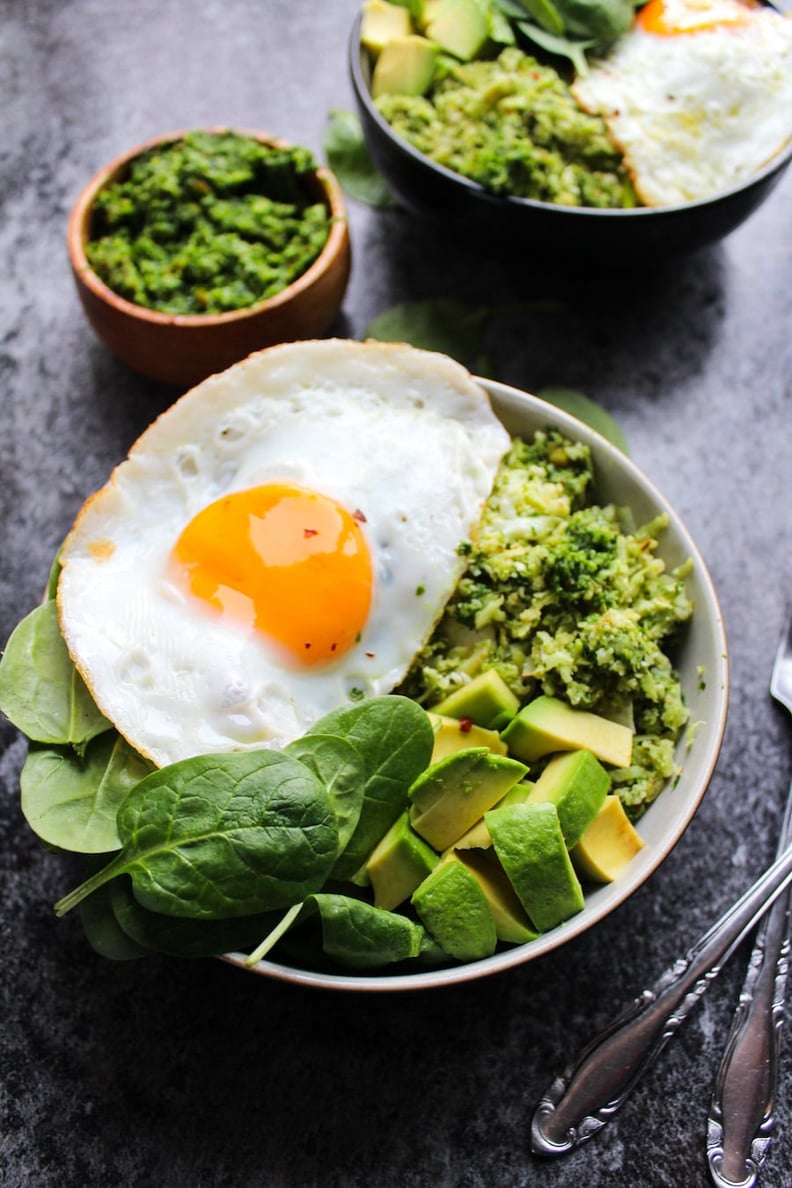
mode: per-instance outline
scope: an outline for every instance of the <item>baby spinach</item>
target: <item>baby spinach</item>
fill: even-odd
[[[431,299],[399,304],[379,315],[366,329],[362,338],[407,342],[414,346],[447,354],[481,376],[488,373],[483,365],[485,346],[484,335],[489,322],[496,317],[528,312],[556,312],[561,308],[557,302],[539,301],[500,306],[470,306],[452,299]],[[608,412],[582,393],[561,387],[548,387],[537,393],[546,401],[570,413],[605,437],[625,453],[629,452],[623,432]]]
[[[48,576],[46,591],[46,598],[49,600],[55,599],[57,592],[57,588],[62,566],[61,561],[62,547],[56,554],[52,562]]]
[[[287,745],[284,750],[299,760],[310,769],[327,791],[335,812],[338,828],[338,852],[342,853],[353,834],[358,822],[363,802],[365,786],[365,769],[363,759],[357,749],[346,739],[329,734],[316,733],[297,739]]]
[[[406,342],[418,348],[436,351],[449,355],[469,368],[479,373],[486,369],[484,334],[494,312],[493,308],[484,306],[471,306],[455,300],[442,298],[398,304],[385,311],[372,321],[364,333],[363,338],[391,342]]]
[[[153,770],[152,765],[131,748],[127,742],[114,731],[106,731],[87,743],[82,756],[70,747],[48,747],[32,743],[20,775],[21,807],[28,824],[43,841],[58,848],[84,853],[106,853],[118,849],[121,845],[116,825],[116,814],[121,803],[134,786]]]
[[[308,896],[305,913],[317,912],[321,923],[323,952],[339,965],[359,969],[372,969],[384,965],[417,957],[421,954],[424,937],[424,928],[407,917],[373,906],[369,903],[336,893],[321,893]]]
[[[323,146],[329,167],[335,174],[346,196],[376,208],[388,208],[397,205],[387,184],[374,165],[369,155],[359,118],[352,112],[334,109],[329,112],[327,127],[323,139]]]
[[[71,659],[60,631],[55,601],[49,599],[25,617],[12,632],[0,663],[0,709],[28,738],[37,742],[65,745],[70,744],[81,751],[92,738],[111,728],[110,722],[101,714]]]
[[[328,792],[304,764],[283,752],[261,751],[192,757],[152,773],[135,786],[119,807],[116,823],[123,850],[108,864],[55,905],[60,916],[121,873],[131,875],[137,899],[144,907],[167,915],[206,919],[249,915],[290,906],[322,887],[338,852],[338,828]]]
[[[79,912],[86,938],[96,953],[106,958],[119,961],[136,959],[150,955],[151,949],[138,943],[125,933],[120,926],[113,910],[111,898],[111,885],[106,885],[98,890],[80,905]]]
[[[415,347],[447,354],[478,375],[492,375],[493,368],[487,357],[486,333],[491,323],[497,319],[541,313],[556,313],[563,308],[559,300],[541,299],[488,306],[474,306],[449,298],[431,298],[418,301],[400,303],[384,311],[371,322],[362,335],[363,339],[373,338],[381,341],[406,342]]]
[[[308,731],[309,738],[313,733],[338,735],[356,746],[363,758],[365,774],[364,795],[358,823],[346,847],[333,868],[333,876],[338,879],[350,878],[357,872],[372,849],[406,805],[408,787],[430,762],[434,740],[433,731],[427,714],[416,702],[401,696],[388,695],[369,699],[353,706],[342,707],[325,716]]]
[[[561,387],[547,387],[536,393],[540,398],[568,413],[586,424],[608,440],[625,454],[629,456],[629,449],[623,431],[611,415],[604,409],[582,393],[575,390]]]
[[[216,920],[178,918],[147,910],[136,900],[129,877],[121,877],[101,889],[108,893],[114,920],[124,936],[139,948],[181,958],[197,958],[214,956],[236,950],[246,950],[273,924],[273,914],[263,913],[255,915]],[[93,895],[83,907],[91,902]]]
[[[545,28],[532,22],[523,21],[518,24],[519,31],[528,39],[550,54],[566,58],[572,63],[575,73],[578,77],[584,77],[588,72],[588,63],[585,55],[587,50],[593,49],[597,43],[593,39],[581,40],[573,39],[550,32]]]
[[[630,28],[634,13],[634,0],[518,0],[489,0],[493,5],[521,36],[551,54],[567,58],[571,61],[578,76],[584,76],[588,70],[586,52],[590,50],[602,50]]]

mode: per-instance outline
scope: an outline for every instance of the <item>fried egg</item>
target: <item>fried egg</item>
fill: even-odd
[[[616,42],[611,52],[571,86],[574,96],[584,109],[605,119],[644,204],[655,206],[672,205],[710,197],[745,181],[773,160],[792,140],[792,19],[768,8],[748,6],[736,0],[651,0],[639,11],[633,28]]]
[[[87,501],[64,545],[57,596],[61,629],[72,657],[101,710],[136,749],[160,766],[199,753],[282,746],[336,706],[393,690],[426,640],[465,567],[458,545],[471,536],[510,438],[490,408],[487,395],[462,367],[446,357],[402,345],[326,340],[283,345],[262,351],[189,391],[146,430],[100,492]]]

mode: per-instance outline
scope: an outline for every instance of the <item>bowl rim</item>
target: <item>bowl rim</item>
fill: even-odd
[[[494,194],[478,183],[433,160],[396,133],[379,111],[374,102],[363,69],[364,48],[360,40],[361,13],[357,13],[348,42],[350,76],[356,98],[380,132],[417,165],[435,173],[446,181],[457,185],[475,200],[490,204],[497,208],[504,206],[516,209],[536,210],[560,216],[571,215],[594,219],[642,219],[663,214],[673,216],[708,207],[744,193],[785,169],[792,161],[792,138],[759,170],[735,185],[708,196],[686,202],[659,206],[639,206],[628,208],[602,208],[561,204],[510,195]],[[782,15],[782,11],[770,0],[758,0],[759,5]]]
[[[528,410],[574,439],[589,445],[596,452],[595,465],[598,470],[624,471],[633,484],[644,491],[658,511],[667,512],[680,539],[685,554],[691,558],[698,587],[698,614],[708,619],[715,637],[713,647],[717,671],[707,673],[707,685],[715,690],[715,708],[706,742],[699,738],[694,745],[702,748],[697,755],[700,771],[698,783],[662,844],[652,844],[650,862],[636,864],[606,888],[597,905],[589,907],[535,940],[500,951],[485,959],[437,969],[425,968],[415,972],[373,974],[314,971],[265,959],[252,966],[247,966],[245,954],[225,953],[221,959],[243,970],[283,982],[313,988],[360,992],[395,992],[446,987],[493,975],[538,959],[584,933],[628,900],[657,870],[682,837],[707,791],[721,750],[729,704],[729,655],[723,616],[714,585],[702,555],[679,514],[640,467],[604,437],[572,415],[519,388],[481,377],[473,377],[490,396]],[[669,784],[661,794],[661,798],[673,791]]]
[[[99,169],[83,187],[72,207],[67,224],[67,250],[73,272],[98,300],[121,313],[152,326],[198,328],[206,330],[216,326],[226,326],[279,308],[305,293],[348,249],[348,215],[341,185],[329,167],[319,164],[305,176],[315,181],[330,214],[329,231],[321,252],[304,272],[278,293],[254,304],[216,314],[169,314],[131,302],[108,286],[92,268],[85,253],[92,207],[99,192],[112,182],[136,158],[150,149],[177,142],[194,131],[215,135],[232,132],[278,148],[296,147],[293,142],[264,131],[228,125],[181,129],[152,137],[116,156]]]

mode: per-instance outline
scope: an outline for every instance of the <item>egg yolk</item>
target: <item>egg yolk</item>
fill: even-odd
[[[304,667],[332,662],[356,643],[366,622],[372,598],[373,570],[370,553],[361,525],[362,513],[349,511],[325,495],[282,481],[232,493],[207,506],[184,528],[171,554],[169,576],[179,588],[202,600],[212,611],[247,629],[264,634],[284,652],[287,660]]]
[[[751,20],[750,8],[736,0],[650,0],[638,13],[637,22],[646,32],[668,36],[698,32],[725,26],[742,25]]]

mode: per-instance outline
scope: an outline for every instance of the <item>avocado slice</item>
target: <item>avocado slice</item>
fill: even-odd
[[[365,867],[374,895],[374,906],[391,911],[405,901],[438,863],[439,857],[409,826],[409,815],[406,811],[393,824],[372,852]]]
[[[455,690],[439,703],[432,707],[432,711],[437,714],[458,719],[468,719],[473,723],[491,730],[500,730],[513,719],[519,708],[519,700],[496,670],[490,669],[476,675],[466,684]]]
[[[473,849],[489,849],[492,845],[492,840],[483,816],[476,823],[454,842],[450,849],[457,851]],[[524,803],[535,785],[528,781],[520,781],[510,789],[506,793],[493,808],[505,807],[510,804]]]
[[[505,755],[508,749],[497,731],[485,729],[466,719],[461,720],[429,712],[428,715],[434,731],[434,745],[431,762],[434,763],[459,750],[475,747],[486,747],[494,753]]]
[[[413,893],[411,902],[426,930],[448,955],[462,961],[475,961],[491,955],[497,946],[497,934],[495,921],[486,896],[476,876],[457,857],[451,857],[438,865]]]
[[[556,806],[566,847],[571,848],[576,844],[602,807],[610,787],[610,777],[607,771],[589,750],[579,750],[559,754],[550,759],[527,798],[528,803],[552,802]]]
[[[602,761],[617,767],[627,767],[631,759],[633,734],[628,727],[587,711],[574,709],[561,700],[541,695],[523,707],[501,734],[510,753],[529,763],[555,751],[587,749]]]
[[[571,851],[571,858],[580,878],[605,884],[614,881],[633,857],[645,844],[627,816],[621,801],[617,795],[608,795],[598,814]]]
[[[489,38],[489,23],[485,7],[477,0],[445,0],[432,14],[431,20],[426,26],[426,36],[439,45],[444,50],[463,61],[469,61],[480,53]]]
[[[388,2],[388,0],[363,0],[361,20],[361,42],[371,53],[378,55],[389,41],[397,37],[404,37],[413,33],[412,23],[408,9]]]
[[[474,873],[486,897],[495,922],[496,933],[498,940],[509,943],[526,943],[537,938],[539,934],[532,928],[524,909],[502,867],[490,852],[470,851],[458,856],[465,866]]]
[[[527,767],[516,759],[492,754],[486,747],[473,747],[453,754],[426,769],[413,783],[407,793],[411,802],[410,821],[413,829],[438,851],[446,850],[489,809],[496,805],[506,792],[526,774]]]
[[[438,48],[433,42],[416,34],[393,38],[386,43],[378,57],[372,74],[371,87],[372,97],[376,99],[385,94],[400,94],[414,96],[423,95],[431,84],[434,74]]]
[[[583,892],[565,845],[556,807],[551,803],[513,805],[485,813],[485,821],[492,837],[494,849],[515,891],[531,921],[543,933],[579,912],[584,906]]]

